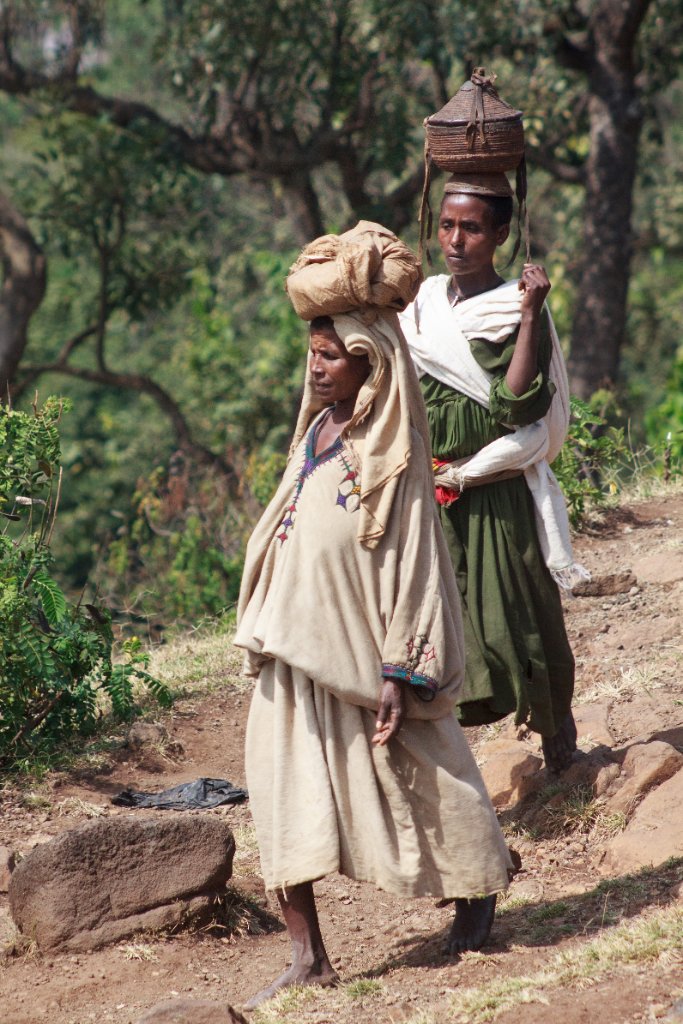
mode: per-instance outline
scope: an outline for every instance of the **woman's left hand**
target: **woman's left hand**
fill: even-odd
[[[371,743],[380,746],[386,745],[390,739],[398,734],[404,717],[404,701],[403,684],[393,679],[384,679],[381,690],[376,725],[376,731]]]

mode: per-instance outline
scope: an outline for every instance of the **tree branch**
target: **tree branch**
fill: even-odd
[[[66,342],[52,365],[57,366],[66,364],[71,354],[86,340],[97,332],[97,325],[93,324],[81,331]],[[27,367],[23,367],[25,374],[20,381],[13,381],[9,388],[11,400],[15,403],[35,381],[39,377],[42,370],[35,372],[29,371]]]
[[[546,171],[559,181],[569,184],[585,185],[585,169],[583,163],[572,163],[560,160],[550,155],[545,151],[527,144],[526,149],[526,157],[530,163]]]
[[[61,71],[53,76],[27,69],[16,62],[8,48],[0,45],[0,89],[12,95],[27,95],[41,91],[56,93],[66,109],[94,118],[107,115],[115,126],[126,128],[140,119],[162,130],[167,145],[173,147],[185,164],[205,173],[218,173],[225,177],[256,172],[261,176],[285,178],[296,173],[310,170],[333,158],[336,146],[359,126],[354,124],[337,129],[328,128],[315,133],[305,146],[300,145],[290,132],[280,131],[272,133],[266,143],[257,137],[257,127],[249,113],[236,110],[224,134],[216,135],[209,133],[193,136],[182,126],[170,122],[148,105],[136,101],[102,95],[91,87],[73,83],[68,73]]]
[[[32,380],[45,373],[55,373],[113,388],[121,388],[149,395],[170,419],[179,447],[195,458],[200,464],[214,468],[227,478],[232,492],[236,494],[237,484],[237,477],[233,466],[222,457],[194,440],[188,423],[179,406],[169,393],[149,377],[142,374],[130,373],[119,373],[106,369],[94,370],[71,365],[67,362],[55,362],[43,364],[26,366],[26,371]],[[25,380],[18,386],[22,390],[28,385]]]

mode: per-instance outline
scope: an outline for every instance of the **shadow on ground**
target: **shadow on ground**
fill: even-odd
[[[679,898],[678,888],[683,881],[683,857],[672,859],[657,867],[601,881],[596,887],[582,894],[569,896],[561,900],[515,903],[514,897],[500,906],[486,953],[507,952],[511,946],[534,947],[551,947],[568,938],[580,936],[589,940],[602,930],[636,916],[649,907],[664,907]],[[442,967],[449,959],[443,953],[451,923],[446,927],[428,936],[411,937],[401,942],[402,950],[360,977],[379,976],[389,970],[401,967]]]

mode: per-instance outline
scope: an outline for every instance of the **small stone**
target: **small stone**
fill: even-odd
[[[500,808],[513,805],[540,786],[543,759],[530,752],[522,743],[511,741],[504,746],[498,745],[486,760],[481,770],[484,781],[494,806]],[[485,746],[481,753],[487,754]]]
[[[168,1001],[151,1008],[138,1020],[137,1024],[247,1024],[245,1018],[229,1004],[225,1003],[220,1004],[203,1000],[195,1000],[183,998]]]
[[[14,851],[5,846],[0,846],[0,892],[7,893],[11,877],[16,865],[16,855]]]
[[[134,723],[128,731],[126,738],[127,746],[134,750],[138,750],[164,744],[169,738],[166,728],[158,723],[140,721]]]

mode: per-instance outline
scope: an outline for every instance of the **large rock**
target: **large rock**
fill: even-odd
[[[647,795],[637,809],[625,831],[610,841],[602,854],[601,869],[604,873],[622,875],[645,867],[658,865],[671,857],[683,857],[683,816],[680,811],[683,804],[683,769]]]
[[[229,827],[218,817],[166,812],[162,815],[139,817],[130,816],[101,819],[65,833],[33,850],[15,869],[8,889],[11,913],[21,933],[36,941],[41,949],[61,947],[76,950],[93,949],[141,930],[176,927],[187,918],[210,913],[216,894],[222,892],[231,875],[235,843]]]
[[[232,1007],[228,1004],[220,1004],[212,1002],[186,999],[176,999],[159,1004],[148,1011],[138,1020],[137,1024],[247,1024],[246,1019]]]
[[[543,766],[543,759],[528,751],[521,742],[512,741],[506,746],[500,741],[496,741],[494,749],[490,751],[484,747],[481,752],[486,756],[486,760],[480,770],[491,800],[495,807],[500,809],[514,805],[539,787],[541,777],[539,773]]]
[[[642,796],[658,785],[674,776],[683,766],[683,755],[669,744],[661,741],[654,741],[646,743],[637,743],[628,748],[624,758],[618,784],[621,783],[615,795],[609,798],[608,804],[610,811],[630,813]]]

